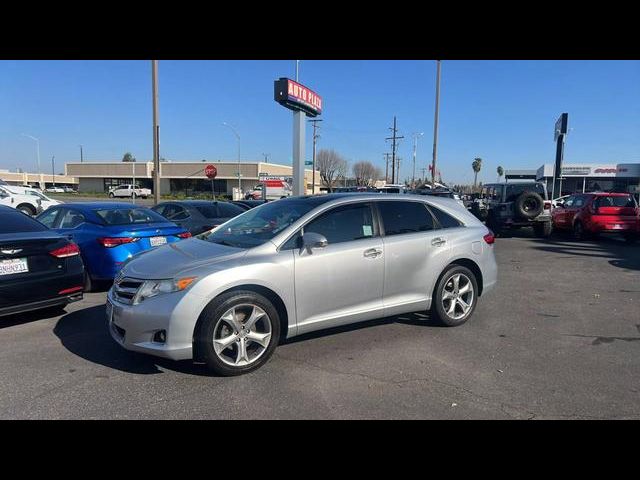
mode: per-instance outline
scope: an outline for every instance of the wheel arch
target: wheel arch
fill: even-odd
[[[447,266],[443,272],[447,270],[450,266],[454,265],[458,265],[463,266],[471,270],[475,277],[477,282],[479,291],[478,294],[479,298],[482,294],[483,288],[483,279],[481,270],[478,264],[474,261],[468,258],[460,258],[453,261]]]
[[[201,312],[195,325],[192,342],[193,346],[193,357],[197,362],[202,360],[201,352],[198,351],[198,343],[196,340],[204,323],[204,315],[208,307],[222,295],[236,291],[251,291],[263,296],[271,302],[278,313],[280,320],[280,340],[284,340],[287,335],[289,324],[289,318],[285,304],[281,297],[276,292],[269,288],[262,285],[254,284],[244,284],[234,286],[220,292],[207,303]]]
[[[37,213],[37,209],[34,206],[27,202],[24,202],[19,204],[14,208],[19,209],[22,207],[27,207],[34,215]]]

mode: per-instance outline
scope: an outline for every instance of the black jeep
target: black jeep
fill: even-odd
[[[548,237],[551,233],[552,228],[551,217],[551,203],[544,183],[538,182],[519,182],[515,183],[507,183],[487,184],[483,186],[483,195],[486,207],[486,224],[497,236],[506,229],[515,229],[523,227],[532,227],[537,237]]]

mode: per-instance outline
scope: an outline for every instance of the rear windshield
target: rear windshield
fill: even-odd
[[[209,218],[215,218],[218,216],[217,213],[217,209],[215,205],[196,205],[195,207],[204,217]]]
[[[95,211],[99,218],[109,225],[145,224],[148,223],[162,223],[167,221],[166,219],[155,212],[147,208],[116,208],[112,209],[99,209]]]
[[[601,196],[597,197],[595,201],[595,205],[597,208],[602,207],[635,207],[636,203],[634,197],[631,195],[627,196]]]
[[[0,234],[44,231],[49,229],[44,225],[19,211],[15,210],[16,211],[0,211]]]
[[[544,200],[548,200],[546,190],[543,184],[535,183],[537,184],[511,184],[506,185],[506,202],[512,202],[516,201],[519,196],[523,193],[528,192],[526,193],[533,192],[538,193]]]

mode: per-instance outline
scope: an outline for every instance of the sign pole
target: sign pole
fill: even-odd
[[[565,136],[568,130],[568,113],[562,113],[556,122],[554,136],[557,143],[556,148],[556,154],[552,184],[552,202],[556,197],[558,193],[558,197],[562,196],[561,186],[562,188],[562,168]]]
[[[306,195],[305,176],[304,178],[305,169],[304,155],[305,149],[305,120],[306,116],[304,112],[299,110],[294,112],[293,117],[293,196]]]

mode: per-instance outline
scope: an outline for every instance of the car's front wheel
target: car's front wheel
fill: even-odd
[[[195,340],[199,356],[207,365],[209,369],[219,375],[228,376],[240,375],[255,370],[267,362],[278,344],[280,333],[280,320],[277,310],[267,298],[252,291],[233,291],[216,298],[205,310]]]
[[[452,265],[442,274],[435,288],[431,308],[431,315],[442,324],[445,326],[459,326],[466,322],[475,309],[479,291],[476,277],[472,271],[465,267],[460,265]]]

